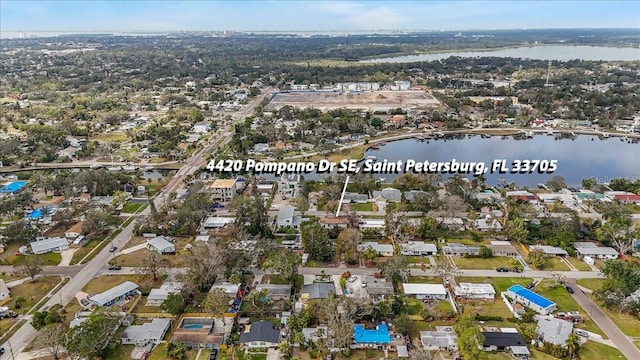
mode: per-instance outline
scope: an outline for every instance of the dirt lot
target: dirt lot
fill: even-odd
[[[424,91],[373,91],[357,93],[325,92],[293,92],[276,94],[267,106],[267,109],[278,109],[286,105],[302,108],[312,107],[317,108],[323,111],[340,108],[361,109],[373,111],[386,111],[390,109],[401,108],[422,109],[440,105],[440,102],[429,93]]]

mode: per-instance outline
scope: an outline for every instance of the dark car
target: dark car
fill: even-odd
[[[113,252],[112,253],[116,251],[117,249],[117,247],[116,246],[112,246],[109,248],[109,252]]]
[[[109,265],[108,269],[111,270],[121,270],[122,268],[122,266],[117,264],[112,264],[114,265]]]
[[[573,288],[569,286],[564,287],[566,288],[567,292],[569,292],[571,294],[575,293],[574,292]]]
[[[5,350],[4,347],[1,347],[0,350],[0,355],[4,354]]]
[[[212,349],[211,353],[210,354],[209,360],[216,360],[218,352],[218,349]]]
[[[509,272],[509,269],[504,267],[499,267],[495,269],[497,270],[495,271],[500,272]]]
[[[531,288],[535,287],[535,282],[531,282],[533,283],[529,283],[526,287],[528,289],[533,289]]]

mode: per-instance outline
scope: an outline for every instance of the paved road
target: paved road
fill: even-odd
[[[505,272],[498,272],[494,270],[459,270],[456,276],[479,277],[511,277],[534,278],[554,278],[554,272],[537,270],[525,271],[521,273]],[[320,274],[323,270],[326,275],[339,275],[347,271],[357,275],[370,275],[378,271],[376,268],[353,268],[341,267],[325,268],[299,267],[299,273],[303,275],[311,275]],[[593,278],[603,278],[602,274],[598,271],[584,271],[576,272],[566,271],[560,273],[568,279]],[[410,269],[411,275],[416,276],[438,276],[431,270],[423,271],[420,269]]]
[[[106,264],[112,255],[107,246],[89,262],[83,266],[58,267],[54,269],[47,267],[44,272],[50,274],[56,272],[67,272],[73,276],[70,281],[66,284],[44,304],[44,308],[60,303],[65,304],[72,300],[77,292],[81,290],[91,279],[102,272]],[[201,151],[194,153],[192,157],[186,160],[184,165],[155,198],[154,203],[157,208],[162,208],[169,195],[183,185],[185,176],[192,174],[205,165],[207,156],[213,147],[214,143],[206,145]],[[37,335],[37,331],[28,323],[17,330],[15,334],[3,346],[8,350],[10,342],[14,354],[20,353]],[[220,131],[225,138],[219,146],[224,146],[230,141],[234,123],[251,114],[256,105],[273,90],[268,87],[265,92],[235,114],[231,123],[224,129]],[[124,227],[120,233],[112,240],[112,245],[122,249],[132,236],[135,221],[132,221],[128,226]],[[148,206],[141,214],[145,215],[150,213]],[[11,355],[2,355],[6,358]]]
[[[574,279],[570,279],[566,281],[576,290],[572,296],[598,326],[607,336],[620,351],[624,354],[627,359],[640,359],[640,350],[633,343],[616,325],[612,320],[608,318],[594,302],[582,291],[578,289]]]

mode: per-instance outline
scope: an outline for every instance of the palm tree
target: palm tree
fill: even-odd
[[[566,348],[568,352],[571,359],[574,359],[576,356],[580,346],[580,340],[578,336],[574,333],[571,333],[565,342]]]

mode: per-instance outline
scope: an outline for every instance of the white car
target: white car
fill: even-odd
[[[357,276],[353,275],[354,276],[350,276],[347,280],[348,282],[352,283],[356,281],[357,280]]]

